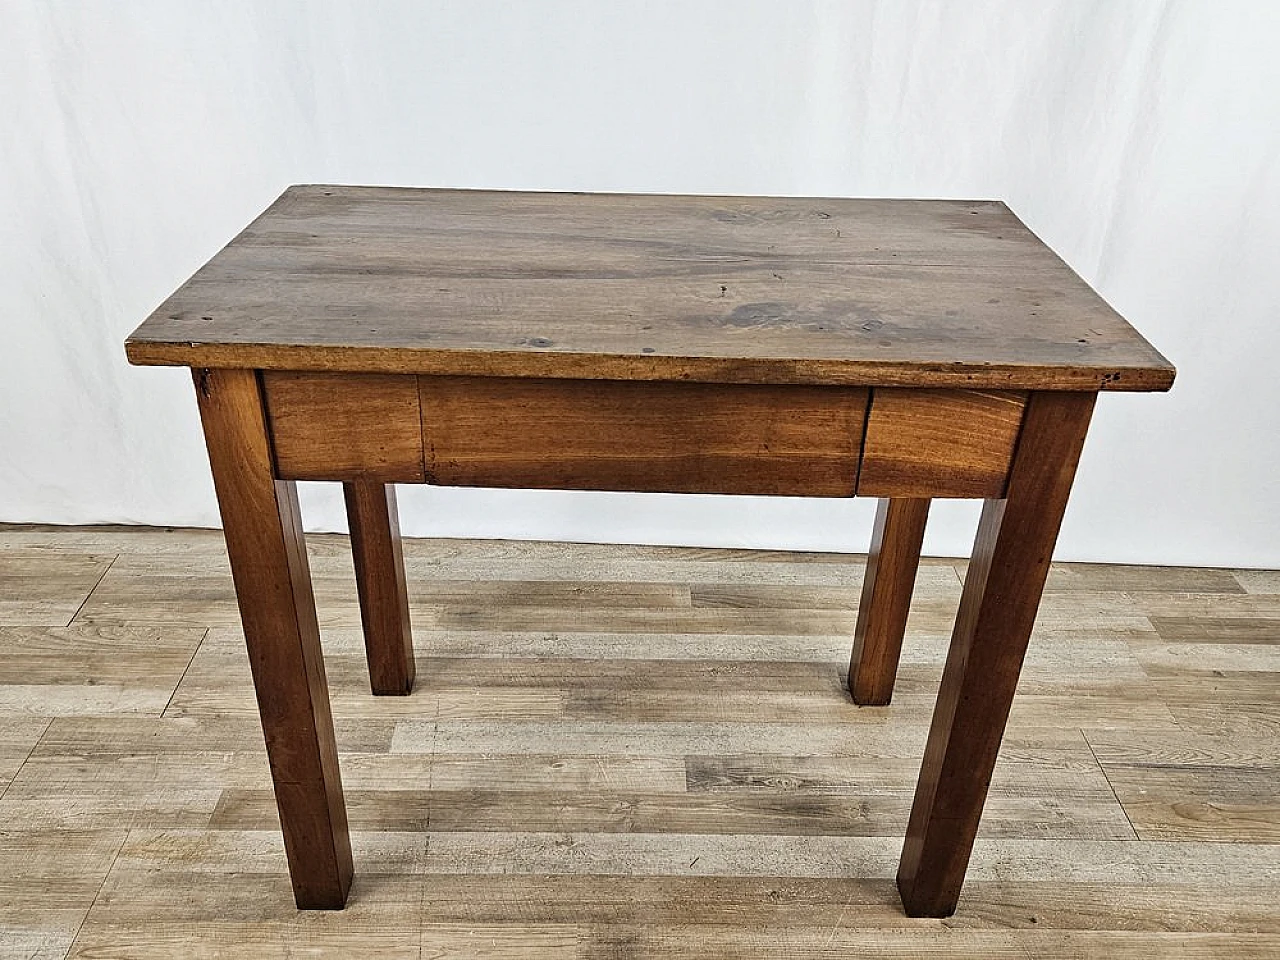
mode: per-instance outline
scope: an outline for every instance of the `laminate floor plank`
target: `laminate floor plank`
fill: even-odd
[[[1044,591],[1051,593],[1089,591],[1136,593],[1216,593],[1239,594],[1247,591],[1231,570],[1187,567],[1143,566],[1083,563],[1052,563]]]
[[[64,626],[69,623],[112,564],[115,555],[64,553],[56,551],[24,550],[0,550],[0,626]]]
[[[796,635],[783,632],[752,634],[719,633],[699,635],[694,643],[688,634],[657,632],[647,633],[581,632],[550,629],[543,631],[443,630],[414,627],[415,647],[419,657],[464,658],[521,658],[532,659],[570,657],[592,660],[624,661],[658,659],[665,661],[694,660],[745,661],[751,663],[781,661],[832,663],[849,640],[841,634]],[[324,631],[322,640],[325,650],[359,655],[363,642],[357,631],[335,628]]]
[[[690,606],[688,587],[665,584],[488,581],[478,582],[473,594],[459,584],[435,584],[413,591],[410,598],[411,617],[426,624],[449,614],[458,619],[473,616],[476,609],[499,610],[549,607],[570,621],[584,611],[591,616],[614,607],[637,608],[653,611]],[[237,626],[240,619],[231,577],[219,574],[137,575],[125,570],[108,573],[75,618],[82,623],[185,624],[204,626]],[[318,617],[322,627],[359,627],[361,622],[356,594],[349,575],[313,576]]]
[[[1000,960],[1026,960],[1030,957],[1058,960],[1103,957],[1125,960],[1207,960],[1219,958],[1271,960],[1280,946],[1280,937],[1272,935],[1164,934],[1116,932],[1078,932],[1068,937],[1044,931],[1024,931],[1002,934],[985,931],[951,928],[869,932],[851,924],[828,927],[775,927],[717,926],[605,928],[584,945],[583,960],[620,960],[633,957],[672,958],[694,955],[721,960],[766,956],[787,960],[838,960],[852,956],[871,956],[896,960],[926,960],[976,956]]]
[[[1280,797],[1276,788],[1280,781],[1280,767],[1253,767],[1103,764],[1105,773],[1138,836],[1143,839],[1174,840],[1236,841],[1250,843],[1280,843]]]
[[[1249,593],[1259,593],[1276,595],[1280,593],[1280,571],[1270,570],[1236,570],[1232,571],[1233,578]]]
[[[910,812],[912,780],[904,778],[893,792],[866,794],[852,789],[838,793],[753,792],[742,795],[702,793],[677,798],[670,793],[655,794],[588,791],[552,792],[489,790],[391,789],[346,791],[350,824],[354,830],[416,832],[506,832],[514,822],[526,830],[541,833],[626,833],[787,836],[898,836]],[[990,799],[980,834],[985,837],[1024,837],[1033,835],[1049,839],[1132,839],[1135,832],[1108,790],[1105,796],[1048,798],[1008,796],[997,790]],[[245,830],[277,829],[279,822],[271,791],[260,789],[225,789],[207,825],[212,829]]]
[[[164,627],[78,624],[69,628],[0,627],[0,715],[68,716],[130,713],[157,716],[163,711],[204,636],[203,627]]]
[[[1189,643],[1263,644],[1280,645],[1280,617],[1174,617],[1152,616],[1150,621],[1160,639],[1172,643]]]
[[[1085,735],[1092,751],[1104,768],[1110,764],[1145,766],[1186,767],[1267,768],[1280,766],[1280,738],[1249,738],[1200,735],[1181,729],[1170,733],[1146,733],[1123,730],[1087,731]]]

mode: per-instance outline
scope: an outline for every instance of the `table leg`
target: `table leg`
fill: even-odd
[[[1039,393],[1030,396],[1004,499],[985,501],[926,748],[897,878],[905,910],[909,916],[946,917],[955,910],[1019,674],[1095,400],[1095,393]]]
[[[848,677],[849,689],[853,699],[858,705],[887,705],[890,701],[896,676],[930,503],[928,499],[903,498],[885,499],[879,501],[858,611]]]
[[[407,591],[394,485],[364,480],[343,483],[371,686],[374,695],[406,695],[412,690],[415,670]]]
[[[253,675],[297,907],[341,909],[352,881],[353,866],[320,640],[295,484],[273,478],[271,449],[257,374],[252,370],[194,370],[198,400]]]

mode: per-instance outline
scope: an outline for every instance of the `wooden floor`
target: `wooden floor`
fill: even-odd
[[[862,570],[861,557],[639,547],[444,541],[406,542],[418,659],[418,687],[408,699],[369,696],[346,539],[316,536],[310,544],[358,873],[346,912],[295,912],[220,533],[195,531],[0,527],[0,957],[345,957],[628,958],[667,957],[1280,957],[1280,572],[1061,565],[1053,571],[958,914],[948,921],[905,919],[892,883],[963,568],[943,560],[923,564],[894,706],[857,709],[842,688]]]

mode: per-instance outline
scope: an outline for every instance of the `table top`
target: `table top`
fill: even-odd
[[[1074,390],[1166,390],[1174,380],[1173,367],[1001,202],[584,194],[305,185],[291,188],[158,308],[126,341],[127,357],[136,364],[544,377]]]

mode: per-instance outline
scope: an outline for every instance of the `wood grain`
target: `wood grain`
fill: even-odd
[[[254,680],[297,905],[301,908],[341,908],[351,885],[353,869],[330,706],[295,483],[273,479],[268,427],[258,377],[250,370],[206,370],[194,372],[197,396]]]
[[[703,197],[495,192],[363,187],[299,186],[292,187],[135,330],[125,347],[133,363],[296,370],[339,370],[395,373],[1011,389],[1164,390],[1172,384],[1173,368],[1000,202]]]
[[[887,705],[891,700],[917,572],[930,503],[928,499],[882,499],[878,505],[859,604],[848,676],[848,687],[854,702],[860,705]]]
[[[1006,722],[1096,397],[1087,394],[1035,393],[1030,399],[1006,498],[986,500],[967,574],[899,867],[898,884],[908,915],[943,917],[954,913]]]
[[[858,495],[905,498],[948,497],[1002,497],[1020,428],[1026,397],[1020,393],[881,389],[873,392],[858,488]]]
[[[391,484],[363,480],[343,483],[371,688],[375,695],[407,695],[412,689],[415,673],[409,603],[401,544],[395,490]]]
[[[421,377],[420,381],[423,430],[429,481],[443,485],[777,495],[852,496],[868,393],[857,388],[456,377]]]
[[[332,375],[268,371],[262,374],[263,391],[269,416],[277,476],[283,479],[340,480],[368,479],[389,482],[420,482],[425,479],[416,382],[413,377],[338,374]]]

